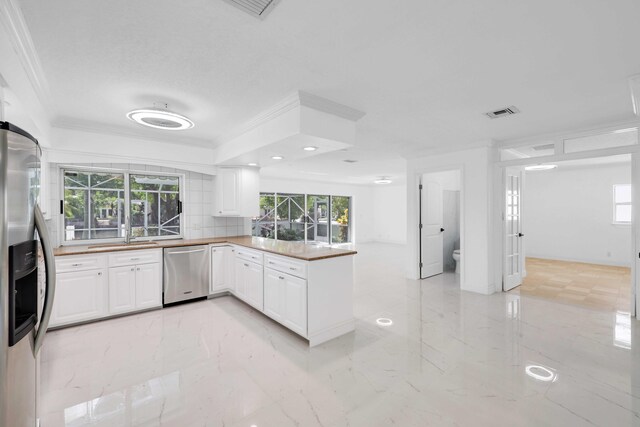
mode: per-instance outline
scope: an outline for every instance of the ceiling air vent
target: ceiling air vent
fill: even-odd
[[[517,107],[513,106],[510,106],[505,108],[485,113],[489,118],[493,119],[502,117],[515,114],[520,113],[520,111]]]
[[[279,0],[223,0],[228,3],[233,5],[255,17],[263,20],[266,16],[274,7]]]

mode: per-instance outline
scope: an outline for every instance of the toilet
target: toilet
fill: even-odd
[[[455,273],[460,273],[460,257],[461,257],[460,253],[460,249],[457,249],[453,251],[453,259],[454,259],[456,264],[455,269]]]

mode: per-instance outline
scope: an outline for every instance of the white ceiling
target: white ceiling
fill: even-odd
[[[19,0],[50,85],[56,122],[161,135],[160,131],[143,129],[124,118],[127,111],[161,101],[195,121],[197,127],[174,136],[179,143],[209,145],[298,88],[368,113],[358,123],[356,149],[376,158],[371,167],[342,168],[339,152],[292,166],[322,173],[333,172],[368,176],[381,175],[401,161],[400,154],[431,148],[463,146],[482,141],[511,139],[626,120],[633,118],[627,77],[640,72],[640,56],[636,54],[640,31],[640,2],[636,0],[543,0],[523,2],[504,0],[466,1],[282,0],[264,21],[258,20],[220,0],[113,0],[100,2],[81,0]],[[482,113],[515,104],[522,114],[490,121]]]

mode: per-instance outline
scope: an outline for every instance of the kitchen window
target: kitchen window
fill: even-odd
[[[180,175],[152,174],[111,170],[63,169],[63,238],[64,242],[70,242],[102,240],[121,241],[125,238],[126,216],[129,216],[131,237],[144,239],[182,237],[180,189]]]
[[[613,212],[613,224],[630,224],[632,219],[632,188],[630,184],[625,184],[623,185],[614,185],[613,188],[614,201]]]
[[[252,220],[252,235],[279,240],[312,242],[332,244],[347,243],[351,242],[351,197],[343,196],[279,193],[260,193],[260,215]]]

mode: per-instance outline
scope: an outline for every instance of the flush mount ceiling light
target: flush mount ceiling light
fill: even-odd
[[[559,166],[552,164],[540,164],[538,165],[526,166],[525,169],[527,171],[542,171],[551,170],[556,168]]]
[[[319,148],[318,147],[312,146],[306,146],[308,147],[304,147],[303,150],[308,151],[315,151]]]
[[[374,183],[377,184],[388,184],[392,183],[392,181],[389,177],[385,177],[383,176],[378,179],[374,180]]]
[[[284,158],[284,157],[279,155],[276,155],[271,157],[273,160],[283,160]]]
[[[614,134],[618,134],[632,132],[637,130],[637,128],[632,128],[620,129],[613,131]]]
[[[258,164],[254,162],[250,162],[252,163],[248,163],[248,166],[258,166]]]
[[[167,130],[186,130],[194,127],[194,123],[186,117],[168,110],[168,105],[163,103],[155,103],[153,108],[139,109],[128,112],[127,117],[131,120],[142,125],[158,129]]]

